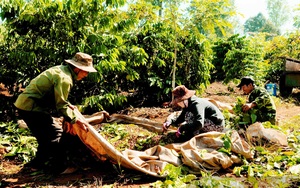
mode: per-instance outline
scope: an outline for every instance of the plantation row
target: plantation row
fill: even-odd
[[[0,82],[4,84],[12,96],[8,98],[1,95],[1,104],[2,121],[15,119],[14,109],[12,105],[20,91],[18,87],[25,87],[30,80],[49,67],[64,63],[65,59],[71,58],[76,52],[81,51],[92,55],[97,73],[91,73],[84,82],[76,83],[69,97],[70,103],[79,105],[84,113],[90,114],[104,109],[112,113],[129,105],[136,106],[157,106],[170,99],[172,87],[182,84],[201,93],[208,84],[215,80],[221,80],[225,82],[234,81],[246,75],[252,76],[257,80],[257,84],[272,82],[277,83],[282,72],[284,61],[283,57],[300,58],[299,39],[299,31],[283,35],[271,33],[272,31],[260,30],[256,32],[251,31],[251,35],[241,35],[234,32],[237,26],[233,19],[237,14],[232,1],[205,1],[201,0],[193,1],[183,13],[179,9],[181,1],[162,2],[158,4],[153,1],[138,1],[133,3],[120,0],[112,1],[89,0],[85,1],[73,0],[42,1],[38,0],[29,1],[21,0],[11,1],[1,0],[0,6],[2,23],[1,27],[0,47],[1,51],[0,60]]]

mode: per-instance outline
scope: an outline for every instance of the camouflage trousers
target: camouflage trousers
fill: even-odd
[[[263,113],[257,114],[257,121],[259,122],[263,122],[268,121],[272,124],[275,125],[276,119],[275,121],[276,117],[276,112],[274,113]]]

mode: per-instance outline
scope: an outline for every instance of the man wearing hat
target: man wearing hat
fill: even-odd
[[[206,99],[197,97],[194,90],[189,90],[183,85],[175,87],[172,92],[173,96],[173,101],[172,99],[171,105],[174,109],[179,107],[183,109],[181,113],[177,118],[170,119],[166,121],[163,125],[163,129],[167,130],[171,124],[172,125],[179,127],[176,133],[176,137],[182,142],[186,141],[198,134],[207,132],[214,131],[222,132],[224,128],[225,124],[224,116],[217,106],[212,103]]]
[[[26,123],[28,127],[37,140],[38,146],[35,158],[26,165],[28,167],[32,170],[43,170],[46,162],[51,158],[58,159],[63,157],[62,150],[63,150],[59,144],[63,132],[62,127],[56,125],[50,113],[54,111],[63,116],[65,121],[69,122],[71,125],[76,123],[86,129],[85,124],[78,119],[76,117],[72,109],[70,109],[75,107],[67,101],[69,93],[73,85],[74,80],[81,80],[87,76],[89,72],[97,72],[93,65],[92,56],[78,51],[72,59],[66,60],[67,65],[61,65],[52,67],[46,70],[36,77],[30,83],[18,97],[14,104],[18,110],[18,114]],[[63,166],[59,164],[58,168]]]
[[[247,103],[243,105],[242,109],[244,113],[245,112],[249,112],[250,109],[257,109],[257,113],[256,114],[257,118],[256,121],[261,122],[269,121],[270,123],[275,124],[276,111],[276,107],[273,100],[270,95],[265,88],[256,86],[254,83],[254,81],[251,77],[247,76],[242,78],[241,81],[237,87],[243,90],[244,94],[248,95],[249,94]]]

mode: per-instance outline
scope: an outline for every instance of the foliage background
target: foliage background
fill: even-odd
[[[215,0],[211,1],[199,0],[194,0],[190,2],[173,0],[169,1],[161,1],[141,0],[135,1],[113,0],[88,0],[84,1],[74,0],[34,0],[30,1],[20,0],[1,0],[0,7],[1,24],[0,53],[0,80],[9,90],[12,96],[8,99],[1,96],[2,106],[0,110],[3,116],[3,120],[14,119],[13,103],[20,91],[18,87],[26,87],[30,80],[49,67],[56,65],[63,64],[65,59],[71,58],[76,52],[80,51],[93,55],[94,65],[98,72],[89,75],[87,79],[75,85],[69,97],[70,102],[80,106],[84,113],[91,113],[105,109],[111,113],[129,106],[157,106],[172,99],[170,92],[175,85],[183,84],[192,89],[197,89],[199,96],[213,80],[220,80],[226,83],[237,82],[242,76],[249,75],[253,76],[259,85],[269,82],[278,83],[283,70],[284,56],[299,59],[299,31],[282,35],[275,26],[280,27],[279,23],[275,23],[275,7],[270,3],[268,8],[272,19],[268,20],[259,14],[245,22],[243,35],[235,33],[235,29],[238,23],[235,18],[237,14],[233,0]],[[295,16],[295,25],[298,20]]]
[[[294,26],[299,29],[292,33],[283,33],[279,29],[287,17],[284,7],[286,0],[268,0],[269,19],[260,14],[247,20],[242,27],[242,32],[237,32],[240,23],[236,20],[237,13],[234,4],[234,0],[193,0],[189,2],[176,0],[161,1],[147,0],[126,1],[122,0],[30,0],[0,0],[0,15],[1,19],[0,32],[0,82],[8,88],[11,95],[7,96],[0,95],[0,121],[16,120],[16,115],[13,104],[20,91],[19,87],[24,87],[29,84],[30,80],[51,66],[63,64],[65,59],[71,58],[76,52],[81,51],[92,55],[97,73],[90,74],[88,78],[82,82],[75,85],[69,97],[70,102],[77,105],[87,114],[104,109],[112,113],[130,106],[156,106],[171,100],[170,92],[174,85],[184,84],[191,89],[196,89],[199,96],[209,84],[215,80],[227,83],[232,82],[237,83],[242,76],[251,75],[256,79],[258,85],[263,85],[268,82],[278,83],[284,67],[284,57],[300,59],[299,34],[300,23],[299,6],[295,8]],[[237,176],[247,174],[254,186],[265,177],[272,176],[282,183],[284,171],[289,167],[299,163],[299,133],[293,129],[289,139],[291,151],[274,150],[270,152],[272,148],[260,145],[254,146],[257,153],[256,161],[236,168],[234,172]],[[25,132],[16,128],[17,124],[11,122],[0,124],[1,133],[13,135],[13,139],[34,149],[33,138],[21,139]],[[28,152],[22,149],[29,149],[22,145],[18,148],[12,147],[12,151],[19,154],[24,161],[28,161]],[[187,178],[180,173],[180,169],[174,169],[178,173],[172,181],[175,185]],[[2,141],[9,144],[13,143],[10,138],[3,136]],[[298,118],[285,127],[292,127],[299,122]],[[202,174],[202,177],[213,178],[210,174]],[[222,181],[218,179],[212,182],[219,185]],[[196,180],[197,185],[207,183]],[[169,180],[157,183],[167,184]],[[270,179],[272,186],[275,179]],[[5,129],[10,126],[14,128]]]

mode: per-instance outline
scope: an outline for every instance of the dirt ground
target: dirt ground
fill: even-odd
[[[114,187],[129,187],[133,188],[140,187],[149,187],[149,183],[157,181],[158,179],[145,174],[120,167],[115,167],[118,166],[109,161],[96,164],[92,167],[77,171],[77,172],[70,174],[55,176],[48,176],[44,174],[29,174],[20,171],[20,165],[14,160],[4,159],[1,156],[1,147],[0,149],[0,154],[1,164],[0,172],[1,182],[0,187],[100,187],[104,185],[109,185],[114,184]],[[243,96],[241,92],[232,85],[227,85],[218,82],[210,84],[201,97],[210,98],[221,102],[230,103],[236,102],[236,97]],[[296,89],[289,99],[282,99],[280,103],[277,106],[277,122],[279,123],[299,114],[300,108],[298,102],[300,97],[300,93]],[[167,117],[171,112],[169,108],[159,107],[153,107],[151,108],[135,108],[125,109],[122,113],[135,117],[139,117],[148,118],[155,121],[163,123]],[[230,171],[227,175],[225,172],[225,176],[230,176]]]

